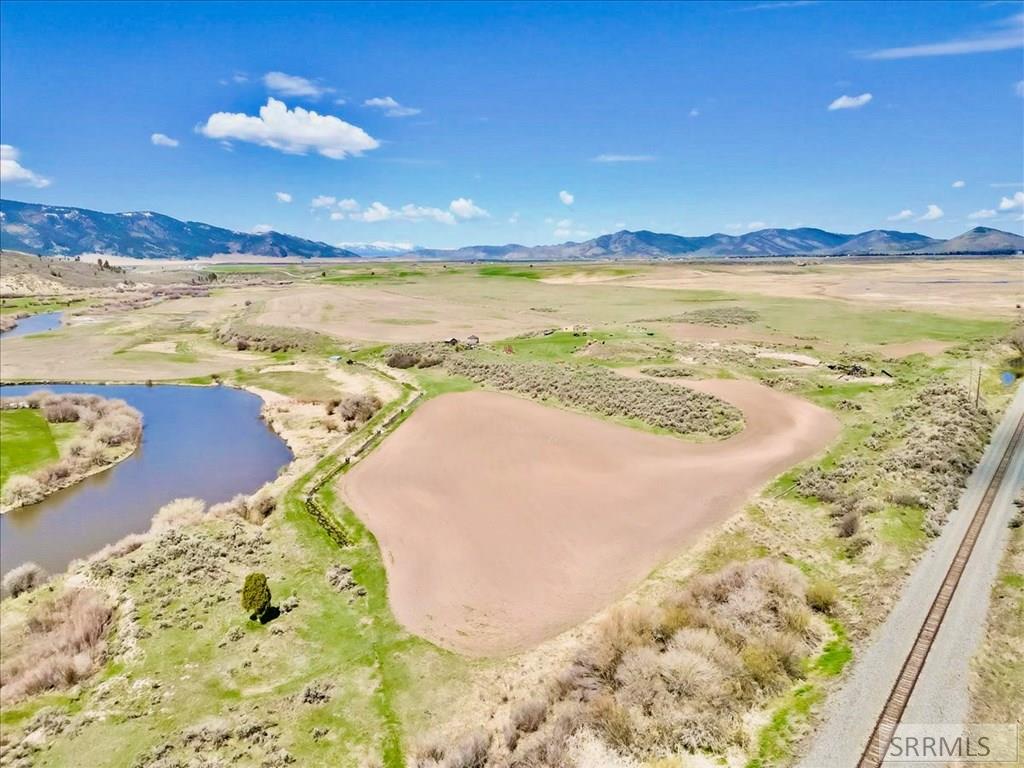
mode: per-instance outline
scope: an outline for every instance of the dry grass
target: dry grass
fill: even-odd
[[[49,579],[46,571],[34,562],[27,562],[12,569],[5,574],[0,585],[0,595],[7,597],[16,597],[41,585]]]
[[[416,766],[469,765],[591,768],[586,755],[599,755],[598,764],[625,766],[667,755],[687,753],[721,754],[745,742],[745,720],[752,711],[801,677],[805,659],[821,639],[821,619],[814,619],[808,604],[823,605],[822,595],[808,594],[807,582],[796,568],[771,559],[731,565],[716,573],[697,577],[660,605],[627,604],[614,610],[600,627],[596,639],[579,652],[542,697],[528,698],[513,706],[498,738],[473,737],[450,750],[436,745],[423,752]],[[478,755],[483,743],[490,745],[482,762]],[[461,763],[462,754],[471,754],[477,762]]]
[[[98,591],[86,589],[67,591],[55,600],[37,609],[28,619],[24,637],[13,652],[6,657],[0,667],[0,700],[7,702],[43,691],[67,687],[93,674],[104,652],[106,632],[111,623],[112,611]]]

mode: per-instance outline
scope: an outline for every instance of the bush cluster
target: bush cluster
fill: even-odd
[[[14,597],[34,589],[47,581],[48,575],[45,570],[34,562],[27,562],[12,569],[5,574],[0,585],[0,595]]]
[[[6,655],[0,668],[0,700],[7,702],[42,691],[68,687],[90,675],[103,655],[105,637],[113,612],[99,592],[89,589],[77,589],[66,592],[55,600],[39,607],[28,619],[26,633],[13,652]]]
[[[976,407],[974,400],[962,386],[941,382],[926,387],[908,405],[896,410],[895,416],[900,427],[896,433],[902,444],[883,461],[883,469],[898,480],[902,487],[912,489],[920,504],[926,507],[926,530],[934,536],[955,507],[967,480],[983,453],[995,421],[983,404]]]
[[[629,605],[613,612],[601,627],[597,639],[584,648],[557,677],[544,696],[525,699],[514,705],[504,726],[493,734],[477,731],[464,740],[425,747],[417,756],[417,768],[454,765],[491,766],[572,766],[569,749],[574,737],[587,730],[625,757],[646,760],[681,751],[720,754],[745,740],[744,723],[747,713],[803,676],[804,660],[820,638],[808,601],[831,608],[832,595],[818,591],[809,596],[804,576],[794,567],[770,559],[732,565],[718,572],[696,578],[660,606]]]
[[[584,366],[525,363],[486,362],[453,355],[447,362],[447,369],[452,373],[465,376],[475,382],[541,399],[552,399],[567,406],[607,416],[636,420],[651,426],[684,435],[706,435],[723,438],[741,429],[742,417],[736,409],[713,396],[660,381],[626,378],[600,366]]]
[[[265,352],[304,351],[318,351],[330,346],[330,339],[318,332],[302,329],[232,322],[220,328],[216,333],[216,339],[221,343],[235,348],[240,351],[249,349]]]
[[[13,508],[37,502],[50,493],[89,473],[93,469],[109,463],[122,453],[121,448],[137,444],[142,434],[142,415],[122,400],[102,398],[96,395],[80,394],[56,395],[47,391],[36,391],[24,399],[8,398],[0,404],[2,408],[23,407],[36,408],[49,423],[79,423],[83,433],[68,445],[67,455],[29,475],[13,475],[3,486],[2,506]]]
[[[429,368],[439,365],[447,358],[449,353],[455,347],[442,343],[412,343],[392,346],[386,351],[385,360],[390,367],[400,369],[406,369],[414,367],[423,368]]]
[[[664,317],[647,319],[638,322],[678,322],[708,325],[723,327],[748,324],[756,321],[760,318],[760,314],[753,310],[741,307],[710,307],[689,311],[681,314]]]

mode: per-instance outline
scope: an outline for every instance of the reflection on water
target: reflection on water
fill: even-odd
[[[15,328],[0,334],[0,338],[5,339],[31,334],[55,330],[61,326],[63,314],[62,311],[37,314],[18,320]]]
[[[25,561],[35,561],[51,572],[63,570],[71,560],[90,554],[130,533],[146,531],[155,511],[174,498],[194,496],[215,504],[239,493],[252,493],[292,459],[288,447],[259,419],[261,400],[248,392],[224,387],[117,385],[48,385],[44,386],[3,386],[0,396],[22,395],[40,389],[62,392],[82,392],[123,399],[144,413],[143,442],[134,454],[120,464],[50,496],[38,504],[0,515],[0,570],[5,571]]]

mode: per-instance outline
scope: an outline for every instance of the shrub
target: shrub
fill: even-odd
[[[16,597],[41,585],[47,581],[48,575],[46,571],[34,562],[27,562],[7,572],[0,583],[0,591],[5,596]]]
[[[517,704],[511,711],[508,725],[506,729],[506,744],[510,749],[514,749],[522,736],[536,731],[543,723],[547,714],[548,704],[544,699],[531,699]]]
[[[600,366],[563,365],[528,363],[485,362],[460,356],[451,356],[446,367],[450,372],[502,390],[518,392],[535,398],[556,400],[568,406],[608,416],[635,420],[680,434],[703,434],[720,437],[731,435],[742,426],[742,417],[734,407],[712,396],[663,381],[628,378]]]
[[[860,524],[861,518],[858,512],[852,511],[845,514],[838,523],[837,530],[838,536],[842,538],[851,538],[860,528]]]
[[[34,502],[43,496],[43,486],[33,477],[22,475],[11,475],[3,487],[2,497],[4,506],[18,506]]]
[[[831,615],[835,608],[838,598],[838,591],[834,584],[828,581],[821,579],[817,579],[808,586],[806,594],[807,603],[814,610],[827,615]]]
[[[150,531],[157,533],[176,528],[197,523],[204,520],[205,502],[195,498],[180,498],[172,501],[162,507],[152,518]]]
[[[335,411],[344,421],[351,421],[364,422],[370,419],[382,406],[382,402],[376,395],[368,394],[356,394],[347,397],[338,403]]]
[[[0,699],[8,701],[41,691],[69,686],[91,674],[104,651],[104,638],[112,616],[112,610],[105,602],[100,592],[88,589],[67,592],[30,615],[26,623],[26,634],[13,654],[6,655],[0,668]]]
[[[259,572],[247,574],[242,591],[241,606],[249,614],[251,619],[256,620],[262,618],[270,607],[271,595],[266,576]]]
[[[404,350],[394,350],[387,356],[386,361],[389,366],[398,369],[407,369],[417,365],[420,361],[420,357],[418,354]]]
[[[62,400],[54,400],[56,401],[45,403],[41,409],[43,417],[49,422],[54,423],[66,423],[78,421],[80,416],[78,410],[72,403]]]

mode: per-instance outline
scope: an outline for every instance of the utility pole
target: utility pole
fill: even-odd
[[[980,402],[980,390],[982,369],[982,365],[979,361],[978,370],[976,390],[976,397],[975,406],[977,410]]]

